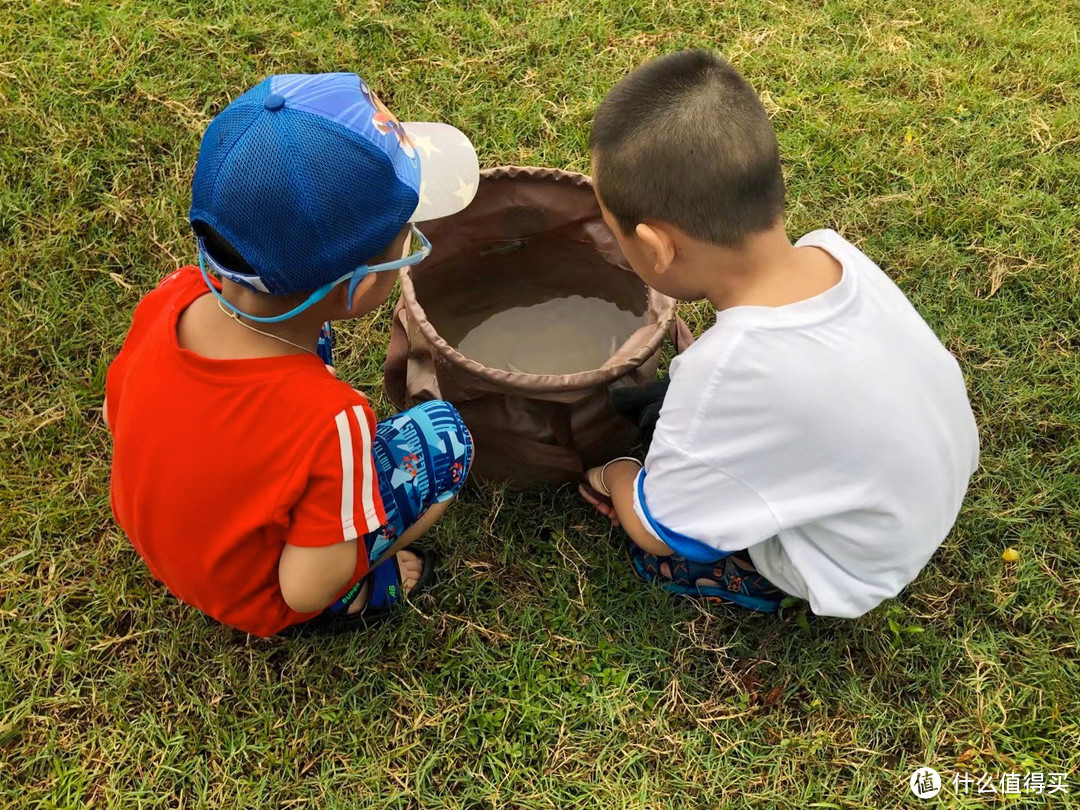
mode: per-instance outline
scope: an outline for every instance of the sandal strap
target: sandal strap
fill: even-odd
[[[673,582],[684,585],[692,584],[690,568],[690,563],[686,558],[682,557],[671,556],[667,558],[671,575],[669,579]]]
[[[694,596],[733,602],[749,609],[771,613],[777,609],[783,597],[781,592],[758,572],[744,569],[737,565],[731,554],[714,563],[695,563],[677,555],[663,557],[647,553],[631,541],[626,547],[629,560],[637,576],[644,581],[654,583],[673,594],[688,596]],[[665,577],[659,568],[665,561],[669,564],[672,577]],[[698,579],[709,580],[717,584],[698,586]]]
[[[671,556],[659,556],[640,550],[640,558],[643,571],[653,578],[662,578],[661,565],[665,562],[671,563]]]
[[[401,573],[397,560],[397,555],[395,554],[378,566],[369,574],[371,586],[369,600],[362,613],[370,619],[389,613],[389,609],[405,601],[406,593],[401,584]],[[429,590],[435,579],[435,570],[436,554],[413,543],[406,550],[416,555],[421,560],[422,570],[418,580],[409,593],[410,598],[414,598]]]
[[[374,569],[369,575],[369,596],[364,611],[373,610],[383,610],[401,602],[404,596],[403,589],[401,585],[401,576],[396,553]]]
[[[713,570],[712,566],[694,563],[681,556],[673,555],[665,556],[655,555],[641,550],[640,557],[644,571],[656,578],[682,585],[693,586],[698,578],[712,577]],[[664,563],[668,563],[670,574],[669,578],[664,576],[661,567]]]

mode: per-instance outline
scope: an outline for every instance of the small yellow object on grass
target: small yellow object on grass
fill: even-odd
[[[1015,548],[1009,547],[1002,552],[1002,559],[1007,562],[1014,563],[1020,559],[1020,553]]]

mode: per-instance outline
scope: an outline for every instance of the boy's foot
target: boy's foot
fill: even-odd
[[[627,554],[634,571],[642,581],[655,583],[670,593],[687,596],[704,598],[713,601],[734,603],[747,609],[764,612],[775,612],[785,595],[756,571],[748,555],[738,552],[727,556],[715,563],[695,563],[677,555],[662,558],[646,552],[632,542],[628,542]]]
[[[400,576],[400,584],[402,592],[406,595],[410,594],[420,580],[424,573],[424,558],[406,548],[396,553],[396,559]],[[352,615],[363,611],[368,605],[368,592],[371,585],[370,577],[365,583],[361,591],[348,609],[347,614]]]
[[[417,595],[428,587],[433,581],[434,560],[432,555],[413,545],[400,551],[392,558],[379,565],[369,574],[361,591],[346,611],[348,616],[362,616],[366,620],[378,620],[383,618],[408,595]]]
[[[417,584],[424,572],[424,559],[415,553],[406,549],[397,553],[396,557],[401,575],[401,581],[404,592],[408,595]]]

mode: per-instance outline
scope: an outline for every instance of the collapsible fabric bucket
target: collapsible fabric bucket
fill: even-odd
[[[586,468],[630,451],[635,443],[634,428],[611,409],[609,387],[650,383],[655,377],[664,338],[670,332],[679,351],[693,340],[675,311],[675,300],[647,288],[627,266],[615,239],[603,221],[587,176],[552,169],[508,167],[484,171],[474,202],[461,213],[423,225],[435,249],[424,263],[401,271],[401,296],[396,308],[384,372],[384,385],[389,399],[400,409],[422,401],[441,398],[456,405],[473,435],[476,451],[474,477],[522,485],[576,481]],[[527,373],[485,366],[459,352],[447,336],[483,319],[485,306],[499,298],[504,303],[538,284],[567,296],[601,297],[635,313],[642,323],[595,368],[568,374]]]

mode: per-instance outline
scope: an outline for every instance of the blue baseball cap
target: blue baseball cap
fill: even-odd
[[[407,223],[446,217],[467,207],[478,188],[479,169],[475,151],[465,134],[443,123],[400,123],[358,75],[349,73],[271,76],[235,100],[214,118],[203,137],[195,173],[189,219],[198,235],[210,228],[234,248],[255,273],[239,273],[206,250],[204,237],[199,239],[200,262],[224,278],[275,295],[324,289],[352,276],[352,289],[366,272],[402,266],[407,260],[370,267],[364,263],[384,250]]]

